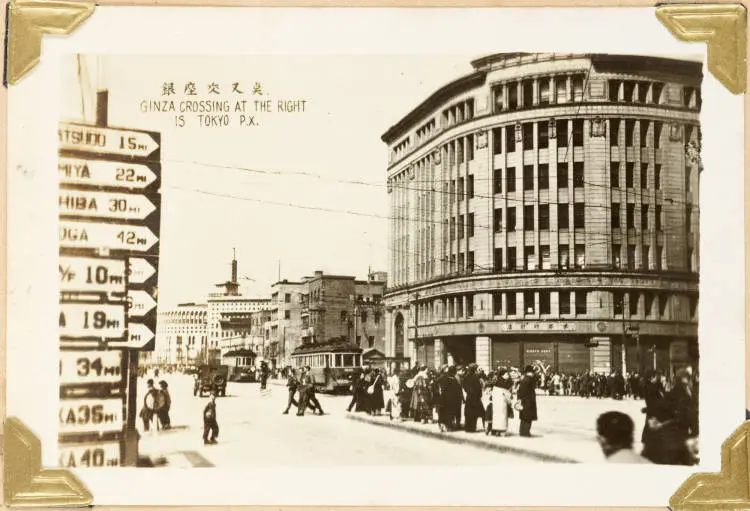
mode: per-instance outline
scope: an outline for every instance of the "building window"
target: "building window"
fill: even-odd
[[[588,291],[575,291],[575,306],[577,315],[585,315],[587,312],[587,307]]]
[[[566,80],[562,78],[556,80],[556,103],[566,103],[567,101]]]
[[[655,209],[655,229],[658,231],[662,229],[662,207],[658,204]]]
[[[611,188],[619,188],[620,177],[619,172],[619,162],[610,162],[610,184]]]
[[[613,312],[615,316],[619,316],[623,315],[624,309],[624,293],[616,290],[613,294]]]
[[[626,165],[626,188],[633,188],[634,176],[634,162],[627,162]]]
[[[451,217],[450,222],[450,241],[455,241],[455,230],[456,226],[455,217]]]
[[[558,147],[567,147],[569,143],[568,136],[568,122],[567,118],[562,120],[557,120],[556,130],[558,142]]]
[[[524,206],[524,231],[533,231],[535,227],[534,210],[534,206]]]
[[[524,247],[523,251],[524,263],[526,270],[536,270],[536,255],[534,252],[534,247]]]
[[[525,314],[530,315],[534,315],[536,310],[535,297],[535,291],[524,291],[523,294],[524,304],[524,308]]]
[[[574,247],[575,269],[585,269],[585,245],[581,244],[576,244]]]
[[[560,203],[558,206],[558,229],[569,229],[569,208],[568,204],[564,203]]]
[[[368,318],[368,314],[367,311],[362,311],[361,316],[361,320],[364,325],[366,323]]]
[[[374,336],[368,336],[368,346],[369,348],[373,348],[374,346]]]
[[[634,143],[635,124],[635,120],[625,120],[625,132],[626,138],[625,142],[627,147],[632,147]]]
[[[583,146],[584,134],[584,123],[583,119],[573,119],[573,145],[577,147],[579,146]]]
[[[549,79],[539,80],[539,103],[543,105],[550,103],[550,84]]]
[[[558,188],[568,188],[568,162],[562,163],[557,163],[557,184]]]
[[[500,272],[504,269],[503,260],[503,248],[496,248],[494,251],[494,272]]]
[[[620,82],[616,80],[608,80],[608,94],[610,102],[617,102],[619,98],[619,94]]]
[[[474,135],[472,134],[467,137],[466,154],[467,152],[467,161],[473,161],[474,159]]]
[[[628,229],[635,229],[635,205],[630,203],[626,207],[626,220]]]
[[[549,164],[539,164],[538,171],[538,187],[540,190],[549,189]]]
[[[507,209],[507,213],[506,232],[515,232],[516,228],[516,207],[508,207]]]
[[[347,311],[341,311],[340,314],[340,318],[341,322],[346,322],[348,319],[348,315]]]
[[[539,298],[540,302],[539,305],[539,309],[540,315],[549,315],[551,312],[551,308],[550,291],[539,291]]]
[[[375,325],[379,325],[381,317],[380,313],[379,312],[375,312],[374,315],[374,321]]]
[[[651,85],[647,82],[639,82],[638,85],[638,101],[641,103],[646,103],[647,98],[648,94],[649,85]]]
[[[540,204],[539,207],[539,230],[549,230],[549,204]]]
[[[691,318],[695,318],[698,310],[698,300],[699,298],[697,294],[692,293],[688,295],[689,302],[690,316]]]
[[[573,174],[574,188],[584,187],[584,162],[573,162]]]
[[[621,268],[621,245],[617,244],[612,244],[612,264],[614,268],[619,269]]]
[[[635,86],[635,82],[631,81],[623,81],[624,102],[633,102],[635,98],[634,99]]]
[[[573,102],[579,102],[583,101],[584,91],[584,75],[574,75],[572,78],[572,82]]]
[[[463,253],[459,253],[458,256],[458,271],[462,273],[463,272],[465,268],[464,263],[465,262]]]
[[[505,148],[508,153],[516,151],[516,146],[515,129],[513,126],[505,127]]]
[[[645,292],[644,295],[644,317],[648,318],[652,315],[653,311],[654,295],[652,292]]]
[[[647,189],[648,187],[648,164],[646,163],[642,163],[641,165],[640,184],[641,189]]]
[[[494,187],[494,193],[501,193],[502,191],[502,169],[495,169],[494,172],[494,177],[493,181]]]
[[[585,214],[584,203],[574,203],[574,228],[581,229],[585,228]]]
[[[515,192],[516,188],[516,184],[515,167],[510,167],[506,169],[506,188],[507,192]]]
[[[659,104],[661,100],[661,96],[664,86],[662,83],[652,83],[652,94],[651,101],[655,104]]]
[[[666,313],[667,308],[669,299],[669,295],[668,295],[664,293],[659,293],[659,315],[660,317],[664,317]]]
[[[537,126],[538,126],[538,144],[540,149],[545,149],[549,147],[549,126],[548,122],[539,122]]]
[[[492,130],[493,138],[493,154],[502,154],[502,128],[495,128]]]
[[[494,216],[493,220],[494,226],[494,231],[497,232],[501,231],[502,227],[502,209],[495,209],[494,212]]]
[[[533,106],[533,80],[522,80],[522,98],[524,108],[529,108]]]
[[[523,167],[523,190],[534,190],[533,181],[533,170],[534,170],[532,165],[527,165]]]
[[[524,123],[522,126],[522,130],[523,150],[529,150],[534,148],[533,123]]]
[[[620,203],[613,203],[611,211],[611,224],[613,229],[617,229],[620,228]]]
[[[559,311],[560,315],[565,315],[570,314],[570,291],[559,291]]]
[[[512,271],[517,269],[516,247],[508,247],[508,268]]]
[[[458,197],[458,201],[463,201],[465,195],[464,178],[460,177],[457,182],[458,187],[457,192]]]
[[[559,245],[558,249],[559,263],[559,267],[562,269],[568,269],[569,265],[569,245]]]
[[[663,247],[657,245],[656,249],[655,258],[655,266],[656,270],[660,270],[662,269]]]
[[[647,138],[648,132],[649,122],[641,119],[640,123],[640,147],[643,148],[647,147]]]
[[[546,270],[551,269],[550,254],[550,245],[541,245],[540,247],[541,265],[541,269]]]
[[[506,315],[512,316],[517,314],[517,298],[515,292],[507,292],[506,295]]]
[[[290,303],[291,301],[291,294],[287,293],[285,295],[285,303]]]
[[[642,253],[641,268],[645,270],[649,270],[649,263],[650,249],[649,245],[642,245]]]
[[[474,213],[470,213],[468,216],[467,231],[467,236],[469,237],[473,237],[474,235]]]
[[[472,318],[474,314],[474,295],[466,295],[466,302],[467,306],[466,315],[467,318]]]
[[[630,270],[635,270],[636,249],[635,245],[628,245],[628,250],[627,248],[628,254],[628,269]]]
[[[492,293],[493,311],[493,316],[498,316],[502,314],[502,298],[503,294],[497,291]]]
[[[469,175],[467,178],[467,193],[469,199],[474,198],[474,175]]]
[[[683,105],[688,108],[690,108],[692,104],[694,94],[695,90],[693,87],[684,87],[683,90]]]
[[[610,146],[615,147],[619,145],[619,135],[620,119],[609,119],[609,132]]]
[[[474,252],[470,250],[467,254],[467,271],[471,274],[474,270]]]

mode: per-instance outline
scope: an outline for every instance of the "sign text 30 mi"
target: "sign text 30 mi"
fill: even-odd
[[[156,210],[156,206],[151,202],[147,196],[136,194],[101,192],[73,190],[59,190],[59,214],[64,215],[70,215],[79,217],[136,220],[143,220]]]

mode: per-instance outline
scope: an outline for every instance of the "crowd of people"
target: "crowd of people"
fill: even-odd
[[[672,380],[656,371],[632,374],[587,372],[578,374],[544,374],[529,365],[522,372],[515,368],[501,368],[487,374],[475,364],[465,366],[446,365],[436,370],[421,364],[409,370],[385,372],[381,369],[367,369],[354,377],[351,388],[352,400],[347,410],[381,416],[384,410],[392,421],[411,421],[435,424],[444,432],[462,430],[468,432],[484,431],[488,435],[508,435],[508,419],[518,417],[519,423],[518,436],[531,437],[531,424],[538,419],[536,394],[622,399],[628,397],[645,400],[645,424],[641,436],[643,451],[631,458],[658,464],[689,465],[696,463],[698,454],[698,378],[691,368],[680,370]],[[633,420],[625,414],[613,411],[602,415],[597,422],[598,439],[606,456],[618,454],[611,461],[623,461],[622,449],[633,447]]]

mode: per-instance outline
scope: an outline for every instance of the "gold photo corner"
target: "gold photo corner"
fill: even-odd
[[[691,475],[680,487],[670,499],[669,506],[674,511],[694,511],[750,509],[750,421],[744,423],[736,430],[730,436],[722,445],[721,458],[721,471],[717,473],[699,473]]]
[[[707,69],[733,94],[743,94],[746,89],[746,58],[747,48],[746,23],[747,15],[746,8],[741,4],[671,4],[656,6],[656,17],[677,39],[687,42],[707,42]]]
[[[6,77],[8,84],[15,84],[26,74],[37,65],[40,59],[42,34],[68,35],[93,13],[95,4],[89,1],[26,0],[13,0],[10,4],[8,14],[8,27],[6,57]]]
[[[92,505],[93,496],[83,484],[72,472],[62,469],[42,469],[41,442],[19,419],[11,417],[5,420],[3,453],[4,463],[4,504],[10,507],[80,507]]]

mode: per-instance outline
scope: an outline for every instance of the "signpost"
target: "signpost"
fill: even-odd
[[[59,319],[61,349],[60,358],[60,466],[81,468],[132,465],[137,458],[136,389],[139,350],[153,350],[156,327],[158,260],[161,200],[159,189],[161,182],[161,137],[159,133],[133,129],[60,122],[58,130],[59,144],[58,174],[60,186],[58,197],[59,221],[59,272],[61,295]],[[106,125],[106,114],[97,121]]]

